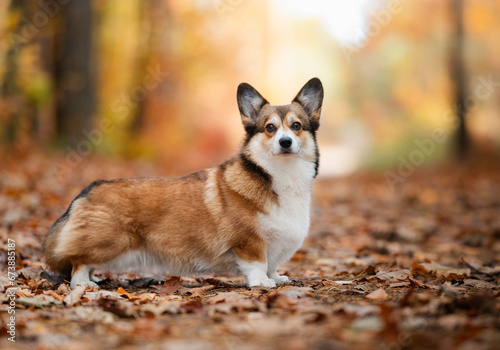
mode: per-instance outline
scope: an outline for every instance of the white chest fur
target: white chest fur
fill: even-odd
[[[271,164],[267,164],[266,170],[273,176],[273,188],[278,196],[278,204],[271,207],[268,213],[259,215],[259,225],[261,230],[261,234],[265,237],[267,245],[269,263],[277,265],[288,260],[302,244],[304,239],[307,235],[309,229],[310,219],[310,208],[312,184],[314,176],[314,165],[301,159],[293,159],[285,158]]]

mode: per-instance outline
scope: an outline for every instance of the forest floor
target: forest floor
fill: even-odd
[[[274,288],[247,288],[241,276],[217,275],[206,276],[147,278],[130,274],[101,274],[100,290],[78,288],[73,291],[62,281],[46,272],[40,250],[40,244],[47,230],[84,186],[98,178],[157,175],[162,174],[162,169],[131,161],[111,161],[92,157],[68,168],[63,158],[32,155],[3,155],[0,171],[0,293],[1,314],[0,347],[20,349],[291,349],[447,349],[468,350],[497,349],[500,342],[500,168],[498,163],[469,166],[449,165],[418,170],[393,191],[382,174],[358,174],[343,178],[319,179],[315,182],[310,234],[303,247],[280,271],[292,278],[292,283]],[[7,273],[9,250],[15,251],[16,276],[11,282]],[[15,332],[10,333],[10,316],[15,316]]]

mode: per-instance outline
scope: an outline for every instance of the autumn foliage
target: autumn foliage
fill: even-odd
[[[8,289],[15,291],[17,337],[15,348],[44,348],[57,345],[66,348],[91,347],[95,348],[142,347],[146,344],[155,347],[235,348],[244,345],[250,349],[271,348],[317,349],[328,348],[371,349],[376,348],[447,349],[451,346],[473,346],[479,349],[493,349],[498,342],[500,262],[499,233],[500,168],[486,164],[474,168],[451,166],[418,172],[397,191],[392,191],[381,174],[355,175],[347,178],[325,179],[315,182],[311,232],[303,247],[280,271],[291,277],[292,283],[274,289],[244,286],[244,277],[231,275],[163,276],[99,273],[101,290],[78,288],[70,290],[65,280],[47,270],[40,252],[40,242],[53,221],[63,213],[74,195],[91,180],[101,177],[130,176],[160,174],[163,170],[134,162],[109,162],[98,158],[85,160],[79,173],[70,173],[63,183],[45,172],[57,158],[31,154],[14,158],[4,155],[4,169],[0,178],[0,236],[5,251],[8,238],[15,240],[17,278],[13,287],[4,273],[0,277],[2,308],[2,348],[15,346],[6,337]],[[7,261],[3,260],[2,271],[6,271]]]

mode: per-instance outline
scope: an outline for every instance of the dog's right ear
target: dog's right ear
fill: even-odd
[[[243,124],[247,132],[253,129],[259,113],[264,106],[269,103],[262,95],[250,85],[246,83],[242,83],[238,86],[237,93],[237,98],[238,106],[241,116]]]

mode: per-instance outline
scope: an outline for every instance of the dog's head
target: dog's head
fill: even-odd
[[[316,132],[318,128],[323,98],[323,88],[321,82],[318,78],[313,78],[306,83],[295,97],[290,104],[281,106],[273,106],[256,90],[247,83],[240,84],[237,93],[237,99],[242,121],[247,134],[245,147],[250,147],[255,151],[262,152],[271,157],[290,157],[297,156],[307,159],[317,157]]]

